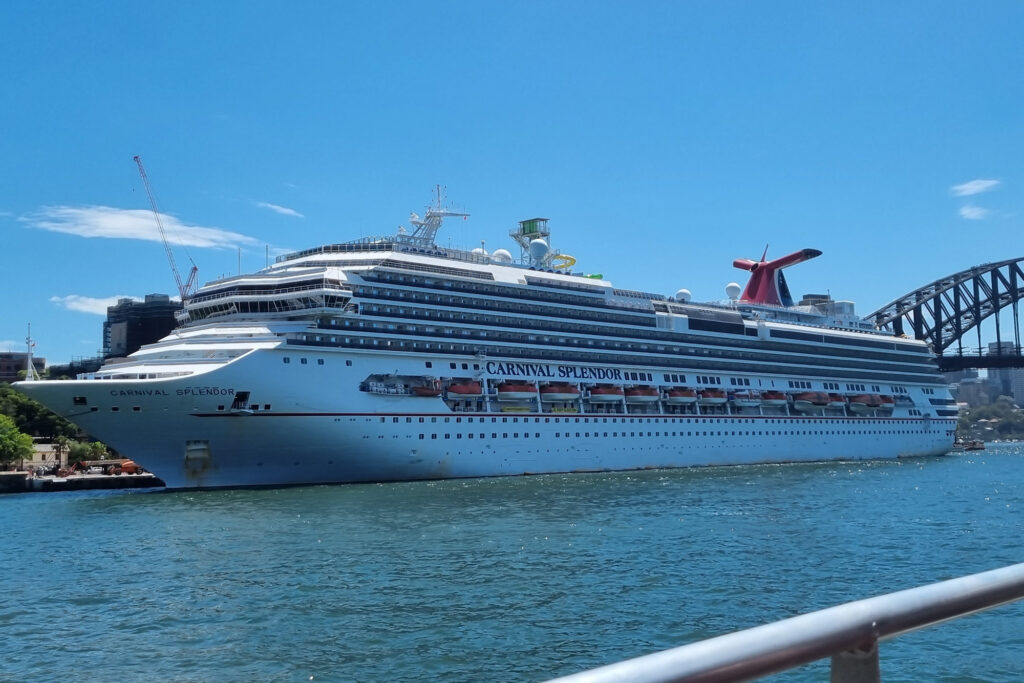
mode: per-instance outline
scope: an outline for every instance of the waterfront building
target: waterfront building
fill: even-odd
[[[120,299],[117,304],[107,308],[107,319],[103,325],[103,356],[107,358],[112,357],[124,357],[140,349],[143,345],[155,342],[169,334],[176,325],[175,314],[183,308],[180,301],[172,300],[166,294],[147,294],[142,302],[127,298]]]
[[[19,372],[25,371],[27,367],[27,358],[28,354],[24,352],[12,352],[0,352],[0,382],[9,383],[19,380]],[[45,367],[46,362],[44,358],[33,355],[32,361],[37,373],[42,373]]]

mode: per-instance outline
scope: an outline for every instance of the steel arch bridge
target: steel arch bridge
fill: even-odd
[[[929,343],[938,357],[940,370],[952,371],[970,368],[1023,367],[1018,301],[1024,296],[1024,257],[976,266],[940,279],[899,298],[867,316],[880,329],[889,330],[898,335],[907,334]],[[990,317],[995,321],[997,353],[982,354],[981,323]],[[1012,344],[1004,342],[998,313],[1007,306],[1012,309]],[[964,340],[973,331],[977,336],[977,347],[965,351]]]

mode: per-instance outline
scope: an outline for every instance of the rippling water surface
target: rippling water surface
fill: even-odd
[[[940,458],[892,462],[767,466],[260,490],[180,493],[109,492],[0,496],[0,643],[0,680],[445,681],[540,680],[848,601],[1024,561],[1024,449],[1016,445],[989,445],[989,450]],[[1015,604],[883,643],[880,664],[885,681],[1015,681],[1024,679],[1024,604]],[[780,675],[784,681],[828,680],[827,662]]]

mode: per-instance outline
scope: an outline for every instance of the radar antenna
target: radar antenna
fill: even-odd
[[[192,296],[198,272],[198,268],[189,256],[189,260],[192,265],[187,281],[183,284],[181,277],[177,268],[176,263],[161,220],[159,211],[145,170],[140,156],[136,155],[132,158],[137,164],[140,176],[144,184],[151,207],[168,260],[177,285],[181,301],[184,305]]]

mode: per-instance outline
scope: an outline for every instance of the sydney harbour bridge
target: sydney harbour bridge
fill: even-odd
[[[1024,293],[1024,257],[976,266],[937,280],[897,299],[865,317],[875,323],[876,327],[928,342],[937,356],[940,369],[945,373],[971,368],[991,368],[1024,367],[1018,303]],[[993,326],[995,343],[982,348],[982,322],[986,322],[986,337],[991,341],[990,333]]]

